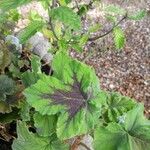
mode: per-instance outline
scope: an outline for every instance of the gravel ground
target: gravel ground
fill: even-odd
[[[124,48],[120,51],[115,50],[112,40],[112,36],[109,35],[103,39],[95,41],[91,43],[88,43],[88,45],[85,49],[83,54],[79,54],[71,53],[73,57],[74,56],[80,59],[85,58],[91,51],[92,55],[84,61],[89,64],[95,68],[96,72],[100,79],[100,83],[102,88],[110,91],[118,91],[125,95],[129,96],[136,99],[136,100],[144,103],[146,109],[145,113],[150,119],[150,14],[144,20],[136,22],[132,21],[125,21],[120,25],[124,30],[126,34],[126,44]],[[104,21],[103,14],[99,11],[99,7],[89,12],[88,18],[89,19],[85,21],[87,28],[89,24],[94,24],[100,22],[101,24],[105,24],[105,28],[101,32],[107,31],[111,26]],[[137,10],[143,8],[150,10],[150,1],[148,0],[140,1],[132,1],[129,6],[128,3],[123,3],[122,6],[130,10]],[[20,9],[21,12],[24,13],[24,18],[30,10],[37,10],[38,12],[42,12],[42,16],[47,18],[46,14],[39,4],[33,3],[31,5],[25,6]],[[25,18],[22,22],[22,19],[18,25],[20,27],[27,22]],[[120,3],[115,0],[106,0],[106,2]]]

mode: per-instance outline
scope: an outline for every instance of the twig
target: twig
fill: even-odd
[[[91,150],[87,145],[82,142],[80,142],[80,144],[78,145],[80,145],[87,149],[87,150]]]
[[[99,39],[107,35],[113,31],[115,27],[117,27],[121,22],[127,18],[127,14],[125,14],[125,15],[122,19],[117,22],[119,23],[117,23],[107,32],[101,35],[100,35],[93,37],[89,38],[88,41],[94,41]]]

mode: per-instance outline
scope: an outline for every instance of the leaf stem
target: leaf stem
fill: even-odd
[[[124,20],[127,18],[127,13],[126,13],[121,20],[120,20],[107,32],[101,35],[98,35],[94,37],[89,38],[88,41],[94,41],[99,39],[107,35],[113,31],[114,29],[115,28]]]

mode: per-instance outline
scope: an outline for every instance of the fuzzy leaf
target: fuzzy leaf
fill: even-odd
[[[41,73],[41,62],[40,64],[41,59],[37,56],[36,55],[32,55],[31,62],[31,64],[32,72],[39,73]]]
[[[62,143],[59,141],[52,141],[52,139],[48,137],[47,138],[41,137],[36,134],[34,134],[28,131],[28,129],[25,124],[24,122],[18,122],[17,127],[17,132],[18,138],[15,140],[14,141],[12,147],[13,150],[28,150],[32,148],[32,150],[67,150],[69,149],[67,144]]]
[[[76,60],[73,60],[68,56],[62,52],[59,52],[55,57],[53,62],[54,76],[52,77],[43,76],[37,83],[26,89],[24,93],[27,99],[27,102],[37,111],[43,115],[48,115],[59,114],[57,125],[57,133],[58,137],[62,139],[66,139],[72,137],[76,135],[83,134],[92,129],[94,126],[97,120],[100,115],[100,110],[103,99],[102,94],[100,91],[98,78],[96,76],[94,71],[89,67],[81,63]],[[63,69],[67,67],[67,70]]]
[[[44,24],[42,21],[32,21],[19,35],[20,43],[23,44],[24,43],[30,38],[38,31],[41,30]]]
[[[0,96],[1,94],[0,100],[1,100],[5,101],[6,97],[6,95],[9,95],[13,93],[15,88],[15,82],[7,76],[5,75],[0,75]]]
[[[60,21],[64,23],[65,25],[70,27],[70,28],[75,30],[80,29],[81,25],[81,20],[79,16],[74,12],[73,11],[73,10],[68,7],[62,6],[59,7],[52,10],[50,16],[51,14],[52,18]]]
[[[37,82],[40,77],[38,76],[40,75],[34,72],[31,72],[27,71],[25,72],[21,75],[21,77],[22,81],[25,87],[27,87]]]
[[[51,116],[49,115],[42,115],[38,113],[35,113],[34,116],[34,124],[37,130],[38,134],[45,137],[50,136],[55,132],[56,120],[56,116],[52,115]]]
[[[110,93],[106,94],[107,96],[106,104],[104,110],[104,117],[106,120],[107,121],[118,121],[118,117],[123,115],[125,113],[130,110],[134,107],[136,103],[133,101],[134,100],[128,97],[120,95],[122,94],[116,93],[112,92],[114,93]]]
[[[29,121],[30,119],[30,108],[29,104],[25,101],[21,101],[20,104],[20,110],[19,114],[20,114],[22,120],[25,121]]]
[[[121,28],[117,27],[118,28],[115,28],[113,32],[114,36],[114,41],[117,49],[119,49],[123,48],[123,47],[125,43],[125,37],[124,33]]]
[[[95,150],[149,150],[150,146],[150,121],[145,119],[143,115],[144,108],[143,105],[140,104],[132,110],[128,112],[126,116],[125,123],[123,124],[111,123],[106,127],[98,127],[95,132],[94,137],[94,144]]]

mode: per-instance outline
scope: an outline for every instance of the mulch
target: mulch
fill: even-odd
[[[102,89],[112,91],[117,91],[125,95],[135,99],[136,101],[144,103],[146,116],[150,119],[150,14],[142,20],[138,21],[124,21],[121,26],[125,32],[126,38],[126,42],[125,47],[121,50],[116,50],[113,43],[113,39],[112,35],[109,35],[103,39],[102,39],[89,43],[82,54],[78,54],[74,52],[71,53],[72,56],[77,58],[81,60],[87,58],[85,62],[90,65],[94,67],[96,71],[96,73],[100,79],[100,84]],[[91,56],[87,57],[90,53],[91,51]]]

